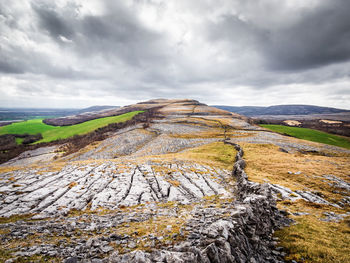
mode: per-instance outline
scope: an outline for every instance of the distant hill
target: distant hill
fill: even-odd
[[[0,121],[26,120],[38,118],[45,118],[50,117],[54,118],[76,114],[77,110],[77,109],[63,109],[41,108],[0,108]]]
[[[77,113],[78,114],[89,112],[96,112],[106,110],[120,108],[120,106],[115,106],[103,105],[99,106],[101,105],[95,105],[97,106],[93,106],[86,108],[78,110]]]
[[[118,106],[108,106],[104,105],[102,106],[92,106],[87,108],[81,109],[77,109],[65,108],[61,109],[49,108],[6,108],[0,107],[0,121],[26,120],[38,118],[57,118],[67,116],[87,113],[94,112],[98,112],[108,110],[121,108]]]
[[[350,110],[341,109],[328,107],[324,107],[309,105],[278,105],[266,107],[254,106],[233,106],[215,105],[214,107],[236,113],[248,116],[271,115],[300,115],[323,114],[331,114],[343,112],[350,112]]]

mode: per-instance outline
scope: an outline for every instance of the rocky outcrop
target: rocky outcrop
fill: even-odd
[[[187,163],[175,163],[155,162],[133,164],[109,161],[99,165],[73,166],[67,166],[59,172],[43,174],[39,177],[32,170],[26,173],[16,174],[17,181],[14,188],[14,183],[0,184],[0,216],[6,217],[18,214],[37,214],[35,218],[45,218],[67,214],[70,210],[75,209],[79,210],[89,208],[94,210],[100,207],[113,210],[121,206],[130,206],[142,204],[149,202],[158,202],[179,201],[185,203],[197,201],[206,196],[218,195],[230,196],[229,192],[225,189],[222,180],[230,176],[228,171],[212,171],[210,167],[201,165],[194,165]],[[155,169],[169,167],[165,175]],[[216,179],[206,178],[204,174],[210,174]]]
[[[223,219],[211,220],[202,220],[202,222],[194,222],[188,225],[189,233],[187,240],[170,249],[157,250],[152,252],[136,251],[122,255],[114,254],[105,262],[199,262],[283,262],[283,253],[275,250],[276,243],[273,238],[274,229],[290,224],[290,220],[286,218],[284,214],[276,208],[276,203],[269,185],[250,182],[244,170],[245,166],[245,162],[243,159],[243,149],[237,144],[226,141],[226,143],[231,144],[237,151],[236,160],[233,168],[232,175],[237,179],[236,190],[237,200],[233,203],[233,207],[230,211],[230,216]],[[196,218],[205,218],[211,212],[206,209],[199,209],[196,213]]]

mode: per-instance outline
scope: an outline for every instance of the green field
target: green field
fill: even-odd
[[[282,134],[286,134],[297,138],[326,144],[333,145],[345,148],[350,149],[350,140],[346,138],[340,136],[334,135],[320,131],[306,128],[292,127],[280,125],[260,125],[260,126],[271,130]]]
[[[0,135],[9,134],[34,134],[41,133],[43,138],[42,140],[36,142],[34,143],[49,142],[54,141],[59,139],[63,139],[71,137],[75,135],[80,135],[88,133],[112,123],[123,122],[129,120],[136,115],[143,111],[135,111],[116,116],[106,117],[88,121],[79,124],[68,126],[53,126],[42,123],[43,119],[34,119],[22,122],[15,123],[1,127],[0,128]],[[22,141],[19,137],[16,140],[17,143],[21,143]]]

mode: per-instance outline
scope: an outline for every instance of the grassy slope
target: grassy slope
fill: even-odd
[[[142,111],[135,111],[131,112],[117,116],[101,118],[70,126],[55,126],[47,125],[42,122],[43,119],[39,119],[29,120],[24,122],[14,123],[6,126],[0,127],[0,135],[7,134],[34,134],[41,133],[44,138],[36,143],[53,141],[59,139],[63,139],[77,135],[85,134],[93,131],[97,129],[109,125],[107,124],[122,122],[129,120]]]
[[[190,149],[186,151],[178,153],[178,156],[182,156],[186,159],[190,159],[195,161],[200,162],[204,160],[209,163],[218,164],[216,165],[226,169],[231,169],[236,153],[235,149],[231,145],[225,144],[222,142],[214,142]]]
[[[192,161],[199,164],[231,170],[232,168],[232,164],[234,161],[236,153],[235,149],[231,145],[225,144],[222,142],[215,142],[209,143],[204,145],[192,148],[182,151],[175,153],[170,153],[158,155],[152,157],[158,157],[165,161],[169,161],[170,162],[174,160],[174,159],[184,161]]]
[[[349,194],[340,188],[334,187],[331,181],[325,180],[324,175],[332,174],[350,184],[350,179],[347,172],[350,171],[350,155],[335,157],[323,156],[297,153],[293,154],[281,152],[277,146],[262,144],[247,144],[242,144],[245,153],[244,158],[247,163],[246,172],[250,180],[261,183],[267,182],[277,184],[295,190],[304,190],[308,189],[320,194],[326,200],[335,204],[340,201]],[[333,212],[337,214],[344,214],[350,211],[350,207],[338,208],[328,205],[321,205],[300,200],[294,202],[286,200],[278,202],[278,208],[288,211],[292,213],[299,212],[308,213],[307,215],[297,216],[291,216],[297,223],[277,231],[275,236],[280,238],[278,246],[283,246],[288,254],[285,260],[294,260],[307,263],[316,262],[324,263],[333,262],[341,263],[350,262],[349,254],[350,252],[350,216],[338,223],[321,221],[324,212]],[[295,172],[300,171],[300,174],[290,174],[289,171]]]
[[[279,133],[286,134],[297,138],[326,144],[333,145],[350,149],[350,140],[346,139],[346,138],[311,129],[306,128],[292,127],[285,126],[281,125],[259,125],[263,127]]]
[[[293,219],[298,223],[285,229],[277,231],[276,234],[282,241],[280,245],[288,248],[289,254],[286,258],[286,260],[295,260],[299,262],[303,262],[322,263],[326,262],[339,263],[343,263],[350,262],[349,254],[350,256],[350,229],[349,227],[350,221],[349,217],[340,223],[328,222],[323,222],[311,215]]]

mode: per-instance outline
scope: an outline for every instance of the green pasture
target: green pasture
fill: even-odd
[[[259,125],[261,126],[268,129],[282,134],[286,134],[297,138],[326,144],[333,145],[345,148],[350,149],[350,139],[320,131],[306,128],[292,127],[280,125]]]
[[[1,127],[0,128],[0,135],[9,134],[34,134],[41,133],[43,138],[42,140],[36,142],[34,143],[49,142],[54,141],[59,139],[63,139],[71,137],[75,135],[80,135],[88,133],[93,131],[97,129],[108,125],[112,123],[124,122],[131,119],[136,115],[143,111],[135,111],[127,113],[121,115],[101,118],[88,121],[79,124],[68,126],[53,126],[43,123],[43,119],[34,119],[22,122],[14,123]],[[19,137],[15,140],[19,145],[22,141]]]

